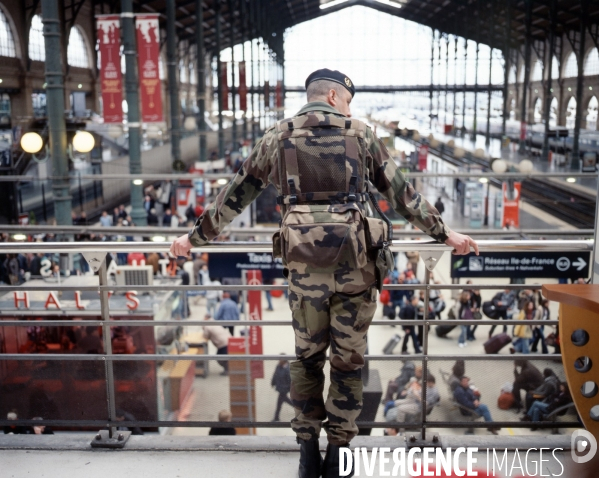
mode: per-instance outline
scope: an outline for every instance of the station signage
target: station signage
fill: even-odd
[[[590,257],[590,252],[491,252],[478,255],[471,254],[467,256],[452,256],[451,271],[451,278],[483,278],[498,277],[521,278],[555,278],[570,279],[585,278],[589,277]]]
[[[257,253],[247,252],[249,253],[210,254],[210,259],[208,263],[210,277],[219,278],[241,278],[243,271],[253,270],[257,270],[261,271],[263,279],[269,279],[282,278],[283,268],[282,260],[279,258],[273,258],[271,253]]]
[[[68,306],[62,303],[55,291],[50,291],[45,300],[43,307],[46,310],[63,310],[67,309],[86,310],[86,301],[82,300],[80,291],[74,291],[74,301],[68,301]],[[41,310],[37,307],[32,307],[29,291],[13,291],[14,306],[15,310]],[[137,310],[140,305],[140,301],[137,296],[139,294],[135,291],[127,291],[124,295],[126,302],[126,307],[131,311]],[[114,293],[108,292],[108,298]]]

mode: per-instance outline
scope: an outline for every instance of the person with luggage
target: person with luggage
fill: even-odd
[[[523,324],[519,324],[514,327],[514,335],[515,339],[513,343],[513,347],[509,349],[512,354],[516,352],[526,354],[530,354],[530,347],[529,349],[530,341],[533,336],[531,326]],[[525,304],[523,309],[519,312],[518,319],[520,321],[534,320],[536,312],[533,301],[529,300]]]
[[[495,313],[496,319],[507,320],[509,315],[508,312],[513,306],[515,301],[515,296],[514,291],[507,289],[502,292],[497,293],[492,300],[493,305],[495,308]],[[489,340],[493,335],[496,325],[493,325],[489,332]],[[507,333],[507,325],[503,325],[503,333]]]
[[[405,333],[401,353],[405,355],[409,354],[407,345],[410,337],[411,337],[415,353],[420,355],[421,351],[420,344],[416,335],[416,327],[412,325],[413,326],[402,326]],[[400,311],[399,317],[403,320],[415,320],[417,316],[417,310],[419,299],[418,295],[414,295],[411,300]]]
[[[394,315],[398,308],[400,309],[404,306],[406,302],[409,302],[414,292],[406,289],[398,289],[390,291],[391,295],[391,305],[393,309]],[[406,277],[404,272],[398,274],[396,278],[392,278],[391,281],[392,284],[405,284]]]
[[[474,391],[470,387],[470,380],[468,376],[463,376],[460,381],[460,385],[456,387],[453,393],[455,401],[463,407],[465,407],[460,409],[462,415],[467,416],[473,413],[484,418],[485,422],[489,423],[493,422],[491,414],[487,405],[480,402],[480,396],[477,396]],[[487,430],[497,436],[499,428],[493,427],[489,427]]]
[[[482,300],[481,295],[479,289],[470,289],[470,301],[469,305],[472,312],[473,318],[478,319],[482,318],[481,312]],[[479,325],[472,325],[468,327],[467,336],[467,341],[473,341],[476,339],[474,334],[478,326]],[[468,280],[466,284],[472,284],[472,280]]]
[[[536,325],[532,326],[533,336],[531,342],[531,352],[536,353],[538,349],[537,348],[538,342],[541,341],[541,349],[543,354],[548,354],[548,349],[544,333],[544,325]],[[550,320],[549,301],[548,299],[542,298],[539,306],[536,311],[535,320]]]
[[[539,387],[544,381],[543,376],[538,368],[536,367],[527,360],[514,360],[514,374],[515,378],[512,391],[515,401],[514,406],[519,414],[522,407],[521,391],[529,392]],[[517,370],[519,366],[521,370]]]
[[[469,291],[465,290],[460,294],[459,303],[459,313],[458,318],[464,320],[473,320],[473,315],[470,306],[471,295]],[[458,345],[461,349],[467,345],[466,339],[467,340],[468,331],[470,326],[468,325],[460,325],[461,333],[458,339]]]

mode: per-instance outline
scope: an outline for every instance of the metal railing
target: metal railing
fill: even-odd
[[[227,427],[259,428],[288,427],[285,422],[237,421],[224,424],[212,421],[179,421],[165,420],[143,421],[116,421],[116,410],[114,364],[127,361],[187,361],[204,362],[213,360],[224,361],[278,361],[283,359],[294,360],[294,355],[175,355],[153,354],[114,354],[112,348],[110,326],[160,326],[177,325],[194,326],[207,325],[203,320],[112,320],[109,305],[109,292],[130,290],[132,286],[120,286],[109,284],[105,257],[108,252],[168,252],[171,243],[101,242],[63,243],[0,243],[0,253],[82,253],[99,278],[98,286],[61,286],[54,284],[46,286],[24,286],[29,291],[98,291],[100,296],[100,311],[89,315],[100,316],[100,320],[89,320],[77,323],[102,327],[104,353],[94,354],[0,353],[0,361],[58,361],[101,362],[105,364],[105,380],[108,403],[107,420],[20,420],[16,422],[0,419],[0,425],[91,427],[108,427],[110,439],[115,437],[117,427]],[[489,422],[478,423],[470,421],[431,421],[427,419],[426,392],[427,388],[428,364],[435,361],[460,360],[513,361],[515,355],[429,354],[428,332],[435,321],[428,318],[410,321],[411,326],[424,326],[422,353],[408,356],[366,354],[366,361],[416,361],[422,363],[422,405],[420,421],[414,422],[358,422],[359,427],[419,427],[424,441],[427,428],[474,428],[489,427]],[[420,284],[396,284],[383,286],[389,290],[424,290],[424,311],[429,310],[430,291],[465,289],[461,284],[435,284],[430,282],[431,273],[444,252],[452,251],[449,246],[433,242],[394,241],[391,247],[392,252],[419,251],[425,265],[425,282]],[[546,241],[478,241],[480,252],[564,251],[593,251],[593,240],[572,240]],[[287,285],[240,285],[204,286],[161,285],[157,286],[135,286],[136,291],[142,293],[156,291],[197,291],[222,290],[241,291],[286,289]],[[230,252],[271,252],[272,244],[255,242],[226,242],[193,249],[193,252],[225,253]],[[472,288],[483,289],[540,290],[541,284],[485,284],[468,286]],[[533,422],[538,428],[577,427],[579,422],[560,421],[556,423]],[[530,427],[532,422],[492,421],[492,427]],[[74,326],[74,322],[70,320],[51,319],[35,323],[44,326]],[[561,355],[528,354],[522,358],[561,362]],[[257,326],[256,320],[219,321],[220,326]],[[460,320],[459,325],[498,325],[497,320]],[[260,322],[260,327],[291,325],[291,320],[269,320]],[[20,320],[0,320],[0,326],[29,326],[32,322]],[[526,325],[558,325],[556,320],[531,320]],[[25,290],[23,286],[2,285],[0,293]],[[371,326],[390,325],[388,320],[372,320]],[[516,320],[501,320],[500,325],[514,325],[523,322]],[[44,315],[35,311],[29,315]]]

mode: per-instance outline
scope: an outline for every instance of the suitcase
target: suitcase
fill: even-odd
[[[395,307],[391,305],[384,305],[383,308],[383,315],[393,321],[396,317]]]
[[[511,337],[506,333],[502,333],[495,336],[491,337],[488,341],[484,343],[484,347],[486,354],[496,354],[504,347],[508,344],[512,342]]]
[[[436,325],[435,330],[437,337],[444,338],[446,337],[448,333],[452,331],[456,326],[457,325]]]
[[[389,341],[385,346],[383,349],[383,354],[386,355],[391,355],[396,346],[398,345],[401,340],[401,337],[397,334],[395,334]]]

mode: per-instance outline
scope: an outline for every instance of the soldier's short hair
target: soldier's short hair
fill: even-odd
[[[309,84],[306,91],[307,97],[308,102],[315,98],[326,97],[331,89],[335,90],[337,94],[342,95],[342,91],[346,91],[346,88],[340,84],[336,82],[327,80],[316,80]]]

